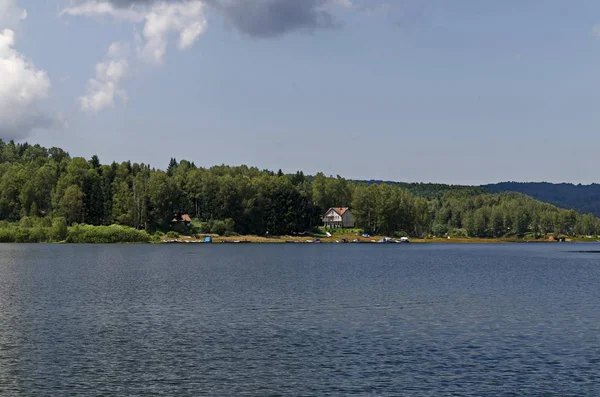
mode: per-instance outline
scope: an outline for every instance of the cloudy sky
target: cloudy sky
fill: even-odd
[[[246,164],[292,172],[298,169],[356,178],[463,183],[483,183],[507,180],[538,181],[600,182],[597,163],[600,132],[600,2],[593,0],[505,0],[501,1],[449,0],[0,0],[0,138],[63,147],[76,157],[98,154],[103,162],[133,160],[164,169],[170,157],[193,160],[199,165]]]

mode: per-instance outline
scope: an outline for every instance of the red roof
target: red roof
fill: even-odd
[[[172,221],[172,223],[178,223],[180,222],[191,223],[191,217],[187,214],[175,214],[175,218]]]
[[[341,216],[342,216],[350,209],[347,207],[332,207],[326,212],[328,213],[333,210]]]

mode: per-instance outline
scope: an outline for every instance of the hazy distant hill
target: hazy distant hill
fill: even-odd
[[[454,185],[431,183],[418,183],[396,182],[376,180],[371,180],[367,181],[357,181],[370,184],[379,184],[384,183],[401,187],[410,191],[412,194],[430,199],[438,197],[444,193],[451,191],[450,192],[473,195],[479,195],[487,192],[486,188],[479,186]]]
[[[508,191],[519,192],[525,194],[541,201],[547,202],[562,208],[573,209],[583,213],[593,213],[598,216],[600,215],[600,184],[582,185],[576,185],[567,183],[555,184],[543,182],[530,182],[526,183],[512,182],[504,182],[483,186],[489,191],[494,193]]]
[[[592,213],[600,217],[600,184],[582,185],[577,185],[566,183],[557,184],[542,182],[506,182],[481,186],[452,185],[431,183],[412,183],[371,180],[362,182],[373,184],[385,183],[396,185],[409,190],[415,195],[430,198],[435,198],[446,192],[475,195],[484,193],[515,192],[521,193],[541,201],[549,203],[562,208],[573,209],[583,213]]]

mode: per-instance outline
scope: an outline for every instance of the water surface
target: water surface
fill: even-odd
[[[322,245],[145,245],[141,246],[77,245],[0,245],[0,395],[31,396],[57,395],[300,396],[503,396],[600,395],[600,254],[567,251],[600,250],[597,244],[433,245]]]

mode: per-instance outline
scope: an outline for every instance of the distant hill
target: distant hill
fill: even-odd
[[[439,197],[445,193],[451,192],[463,195],[476,195],[483,194],[488,192],[485,187],[477,186],[453,185],[433,183],[418,183],[398,182],[375,180],[355,181],[357,182],[371,184],[381,184],[383,183],[400,187],[408,190],[414,195],[431,199]]]
[[[515,182],[502,182],[504,183],[493,184],[482,186],[489,191],[494,193],[510,191],[522,193],[541,201],[547,202],[561,208],[573,209],[583,213],[592,213],[600,217],[600,184],[583,185],[579,184],[577,185],[566,183],[556,184],[544,182],[529,182],[525,183]]]
[[[432,183],[414,183],[374,180],[364,181],[356,181],[371,184],[379,184],[384,183],[399,186],[408,190],[413,194],[431,199],[438,197],[448,192],[464,195],[477,195],[485,193],[517,192],[531,197],[540,201],[546,202],[561,208],[572,209],[582,213],[593,213],[600,218],[600,184],[587,185],[564,183],[556,184],[544,182],[505,182],[480,186],[451,185]]]

